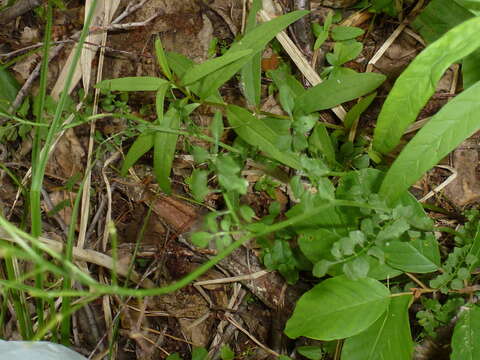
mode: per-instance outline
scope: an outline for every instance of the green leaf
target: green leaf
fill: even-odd
[[[390,299],[390,292],[384,285],[376,280],[369,278],[357,280],[349,280],[344,275],[323,281],[307,292],[298,300],[293,315],[287,322],[285,333],[291,338],[302,336],[324,341],[346,338],[362,332],[375,322],[387,309]]]
[[[261,98],[261,64],[262,54],[259,52],[253,56],[251,60],[242,68],[240,73],[241,79],[240,83],[243,89],[243,91],[249,105],[254,106],[259,106]],[[249,14],[247,18],[245,32],[248,33],[257,26],[256,17],[257,13],[262,7],[262,0],[254,0],[251,6]]]
[[[154,143],[154,133],[147,133],[145,134],[139,135],[130,148],[126,156],[124,161],[120,172],[121,176],[125,176],[130,168],[136,163],[141,156],[142,156],[152,148]]]
[[[288,152],[280,151],[275,144],[277,139],[277,134],[261,119],[255,117],[247,110],[241,107],[233,105],[228,105],[227,110],[227,117],[228,121],[240,138],[249,144],[257,147],[262,151],[266,152],[269,156],[282,163],[296,169],[301,169],[301,164],[293,154]]]
[[[198,247],[202,248],[206,248],[209,244],[209,243],[213,236],[209,233],[205,232],[197,232],[192,235],[191,240],[192,244],[193,244]]]
[[[363,48],[362,43],[355,41],[349,40],[351,41],[339,42],[335,43],[334,48],[334,52],[326,54],[326,58],[328,62],[332,65],[336,66],[340,66],[347,62],[355,59],[361,52]]]
[[[408,308],[413,296],[410,295],[406,296],[397,296],[392,298],[387,310],[382,316],[365,331],[346,340],[343,346],[341,360],[382,360],[386,359],[393,360],[409,360],[412,358],[413,342],[411,337],[408,313]]]
[[[232,45],[225,55],[249,49],[252,51],[251,54],[226,66],[220,71],[213,73],[202,82],[201,89],[199,93],[200,97],[204,99],[213,93],[251,60],[253,56],[262,50],[274,36],[292,23],[299,19],[308,13],[308,11],[296,11],[281,16],[260,25],[250,31],[240,40]]]
[[[161,85],[157,91],[156,96],[156,102],[157,124],[161,125],[163,123],[164,113],[164,104],[166,93],[170,87],[170,83],[165,83]]]
[[[167,360],[182,360],[182,359],[178,353],[173,353],[169,355],[166,359]]]
[[[308,359],[313,360],[321,360],[323,355],[323,353],[321,347],[317,346],[301,346],[296,348],[297,352]]]
[[[218,151],[218,145],[224,131],[224,126],[222,114],[220,111],[216,111],[212,120],[209,127],[210,131],[211,134],[215,142],[214,143],[215,151],[213,152],[217,153]]]
[[[478,117],[480,110],[480,83],[476,83],[449,102],[435,115],[431,119],[405,147],[389,169],[381,186],[379,193],[390,203],[395,200],[431,168],[463,141],[480,129],[480,123]]]
[[[472,360],[477,359],[480,352],[480,307],[477,305],[471,305],[471,306],[464,308],[454,329],[451,345],[452,347],[452,353],[450,359],[455,360]]]
[[[331,34],[334,41],[341,41],[353,39],[364,34],[364,30],[360,28],[356,27],[346,26],[337,26],[332,29],[332,30]]]
[[[435,239],[429,241],[420,239],[415,239],[408,242],[396,241],[392,241],[381,247],[385,254],[385,259],[386,263],[394,268],[407,272],[418,273],[427,273],[435,271],[439,269],[438,265],[440,256],[439,253],[438,245]]]
[[[340,76],[335,79],[329,79],[309,89],[302,95],[296,99],[295,108],[295,112],[302,112],[307,114],[316,111],[330,109],[340,104],[357,98],[371,92],[381,85],[386,78],[384,75],[375,73],[359,73]]]
[[[320,48],[327,39],[329,34],[329,31],[327,30],[322,30],[318,35],[315,41],[313,50],[316,50]]]
[[[182,78],[182,84],[187,85],[191,84],[217,71],[221,72],[225,66],[243,58],[251,53],[253,51],[251,49],[248,49],[235,52],[228,52],[224,55],[219,57],[208,60],[200,64],[196,64],[187,70],[184,74]]]
[[[159,132],[154,133],[154,155],[153,162],[155,175],[160,187],[166,194],[171,194],[170,174],[175,152],[178,135],[169,133]],[[178,130],[180,125],[180,116],[178,112],[174,107],[170,107],[165,115],[161,126],[174,130]]]
[[[381,110],[374,133],[373,146],[374,150],[383,153],[387,153],[396,147],[406,129],[416,118],[422,108],[435,91],[436,85],[447,68],[453,63],[470,54],[480,46],[480,38],[478,34],[480,30],[480,17],[476,17],[457,26],[449,31],[439,39],[430,45],[415,58],[397,80],[389,94]]]
[[[163,73],[167,78],[167,79],[172,80],[172,74],[162,45],[160,37],[157,37],[155,41],[155,49],[157,60]]]
[[[205,348],[199,347],[195,347],[192,352],[192,360],[208,360],[208,352]]]
[[[309,147],[310,151],[315,152],[322,154],[330,166],[336,163],[336,158],[335,149],[332,142],[325,125],[322,123],[317,123],[312,133],[309,138]]]
[[[205,170],[195,169],[190,177],[186,181],[189,186],[193,196],[195,200],[199,202],[203,202],[205,198],[210,192],[210,190],[207,185],[208,179],[208,171]]]
[[[156,91],[163,85],[168,83],[167,80],[156,77],[123,77],[125,78],[120,78],[108,80],[104,80],[96,84],[95,87],[101,89],[113,91]]]
[[[376,92],[375,92],[362,99],[349,110],[346,115],[344,121],[344,125],[346,129],[350,129],[355,122],[356,121],[357,121],[361,114],[368,108],[375,98],[377,94]]]
[[[229,346],[230,345],[226,344],[222,346],[220,352],[220,356],[222,360],[232,360],[235,358],[235,354]]]
[[[218,180],[220,184],[225,190],[233,192],[237,192],[242,195],[247,193],[248,181],[241,176],[241,167],[237,163],[232,156],[228,155],[222,155],[217,158],[215,163],[217,170],[218,176]]]
[[[2,67],[0,67],[0,110],[6,112],[10,106],[13,101],[14,101],[20,87],[18,83],[15,79],[10,73],[9,71]]]

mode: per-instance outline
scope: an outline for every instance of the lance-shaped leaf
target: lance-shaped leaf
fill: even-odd
[[[142,156],[147,152],[153,147],[154,139],[154,134],[152,132],[140,135],[139,135],[130,148],[126,156],[121,169],[121,175],[125,176],[128,171],[138,160]]]
[[[248,55],[253,51],[251,49],[248,49],[235,52],[228,52],[224,55],[219,57],[208,60],[200,64],[197,64],[188,69],[185,73],[182,78],[182,84],[187,85],[191,84],[212,73],[219,70],[227,65],[239,60]]]
[[[354,73],[356,74],[341,75],[333,79],[329,79],[309,89],[295,100],[295,112],[308,114],[315,111],[330,109],[340,104],[357,98],[371,92],[381,85],[386,78],[384,75],[375,73]]]
[[[233,105],[229,105],[227,108],[227,117],[228,121],[235,131],[244,141],[253,146],[257,147],[262,151],[266,153],[274,159],[284,164],[296,169],[302,169],[301,164],[293,154],[285,151],[281,151],[276,144],[279,135],[273,131],[262,119],[257,118],[244,108]]]
[[[164,75],[170,80],[172,80],[172,75],[163,47],[161,40],[159,37],[155,40],[155,49],[157,60]]]
[[[480,129],[480,89],[480,83],[476,83],[444,106],[417,134],[405,147],[388,171],[383,181],[379,192],[388,202],[392,203],[424,174],[463,141]]]
[[[170,174],[174,157],[178,135],[179,134],[174,134],[168,133],[157,131],[154,136],[154,159],[153,159],[155,175],[160,187],[165,193],[170,194],[171,192]],[[163,119],[162,126],[173,130],[178,130],[180,125],[180,115],[174,107],[170,107]]]
[[[104,80],[95,85],[96,88],[113,91],[154,91],[158,90],[160,86],[168,83],[167,80],[156,77],[126,77],[122,78]]]
[[[374,150],[385,154],[397,146],[405,130],[416,118],[421,109],[433,94],[437,84],[446,69],[453,63],[470,54],[480,46],[480,38],[478,34],[480,30],[480,17],[475,17],[457,26],[449,31],[439,39],[430,45],[416,57],[396,81],[385,102],[379,115],[374,135],[373,146]]]
[[[324,281],[302,295],[296,305],[293,316],[287,322],[285,333],[291,338],[302,336],[325,341],[341,339],[355,335],[363,331],[372,325],[386,310],[390,301],[390,292],[383,284],[376,280],[369,278],[365,278],[357,280],[351,280],[342,275]]]
[[[452,353],[450,359],[455,360],[473,360],[478,359],[478,355],[480,354],[480,307],[477,305],[472,305],[465,308],[461,314],[459,319],[454,329],[451,345],[452,347]]]
[[[346,340],[342,349],[342,360],[382,360],[386,359],[393,360],[410,360],[412,356],[413,344],[411,336],[408,313],[408,309],[412,296],[408,295],[406,296],[398,296],[392,298],[387,310],[379,319],[363,332]]]
[[[245,35],[241,40],[233,44],[229,50],[224,55],[250,49],[252,51],[250,55],[244,57],[222,68],[222,70],[212,74],[206,78],[202,82],[200,93],[200,97],[204,99],[213,93],[251,60],[254,55],[262,50],[277,34],[288,26],[308,13],[308,11],[296,11],[276,18],[260,25],[256,27]]]

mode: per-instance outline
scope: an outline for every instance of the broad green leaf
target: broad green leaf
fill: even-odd
[[[333,53],[326,54],[326,58],[328,62],[332,65],[336,66],[340,66],[344,64],[349,61],[354,60],[361,52],[363,48],[362,43],[352,40],[348,41],[335,43]]]
[[[187,85],[191,84],[207,76],[216,71],[222,72],[225,66],[241,59],[250,54],[252,51],[251,49],[248,49],[235,52],[228,52],[224,55],[219,57],[208,60],[200,64],[196,64],[187,70],[182,77],[182,84]]]
[[[428,273],[438,270],[439,257],[439,252],[438,245],[435,238],[427,240],[415,239],[408,242],[396,241],[392,241],[382,246],[385,256],[386,263],[394,268],[407,272],[418,273]]]
[[[261,98],[261,63],[262,55],[260,51],[252,57],[252,58],[241,70],[240,74],[241,78],[240,82],[247,102],[252,106],[259,106]],[[248,33],[257,26],[256,16],[258,11],[262,8],[262,0],[254,0],[252,3],[249,14],[247,18],[245,31]]]
[[[410,329],[408,313],[408,308],[413,296],[410,295],[406,296],[397,296],[392,298],[386,312],[365,331],[347,339],[344,343],[342,350],[341,360],[409,360],[412,358],[413,344]]]
[[[331,34],[333,40],[336,41],[341,41],[353,39],[364,34],[364,30],[358,27],[344,26],[337,26],[332,29]]]
[[[431,168],[463,141],[480,129],[480,123],[478,115],[480,111],[480,83],[476,83],[449,102],[435,115],[431,119],[405,147],[389,169],[381,186],[379,193],[389,202],[394,201]]]
[[[317,346],[301,346],[296,348],[297,352],[308,359],[313,360],[321,360],[323,356],[323,352],[321,347]]]
[[[205,348],[199,347],[195,347],[192,351],[192,360],[208,360],[208,352]]]
[[[244,108],[233,105],[228,105],[227,110],[227,117],[228,121],[240,138],[249,144],[257,147],[276,160],[295,169],[301,169],[301,164],[292,153],[280,151],[275,145],[277,134],[268,126],[264,123],[262,119],[257,118]]]
[[[451,360],[477,360],[480,353],[480,307],[477,305],[471,305],[464,308],[455,326],[451,343],[452,349]]]
[[[157,60],[163,73],[167,78],[167,79],[172,80],[172,74],[162,45],[160,37],[156,37],[158,38],[155,41],[155,49]]]
[[[139,135],[130,148],[126,156],[121,169],[121,175],[125,176],[130,168],[136,163],[141,156],[142,156],[152,148],[154,143],[154,133],[147,133],[145,134]]]
[[[235,358],[235,354],[228,344],[226,344],[222,346],[220,352],[220,358],[223,360],[232,360]]]
[[[178,134],[165,133],[159,131],[154,134],[154,155],[153,162],[155,175],[160,187],[165,193],[171,194],[170,174],[174,158]],[[170,108],[165,115],[161,126],[174,130],[178,130],[180,125],[180,115],[174,107],[170,107]]]
[[[190,188],[192,192],[194,199],[199,202],[203,202],[206,196],[210,191],[207,185],[208,179],[208,172],[205,170],[195,169],[190,177],[186,181]]]
[[[340,104],[357,98],[371,92],[381,85],[385,79],[385,75],[374,73],[359,73],[355,74],[345,75],[334,79],[329,79],[309,89],[302,95],[296,98],[295,111],[307,114],[316,111],[330,109]]]
[[[123,77],[125,78],[120,78],[108,80],[104,80],[95,85],[96,88],[113,91],[154,91],[158,90],[160,86],[168,83],[167,80],[156,77]]]
[[[480,16],[466,21],[447,32],[439,39],[430,45],[415,58],[397,80],[389,94],[380,112],[374,134],[373,145],[374,150],[386,154],[397,146],[405,130],[416,118],[422,108],[435,91],[436,85],[447,68],[453,63],[470,54],[480,46],[480,38],[478,34],[480,30]]]
[[[287,322],[285,333],[291,338],[302,336],[324,341],[347,338],[363,331],[373,324],[386,310],[390,301],[390,292],[384,285],[376,280],[368,278],[357,280],[350,280],[344,276],[340,276],[323,281],[302,295],[297,303],[293,315]]]
[[[18,83],[8,71],[2,67],[0,67],[0,110],[6,112],[10,106],[10,104],[14,101],[20,87]]]
[[[206,98],[213,93],[251,60],[253,56],[262,50],[274,36],[292,23],[299,19],[308,13],[308,11],[297,11],[280,16],[265,23],[261,24],[250,31],[240,40],[232,45],[225,55],[249,49],[253,52],[252,53],[233,63],[226,66],[220,71],[213,73],[202,81],[202,85],[199,94],[201,98]]]

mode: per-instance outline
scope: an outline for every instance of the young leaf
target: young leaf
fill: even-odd
[[[130,148],[126,156],[124,161],[120,172],[121,176],[125,176],[130,168],[136,163],[138,159],[151,149],[153,147],[154,139],[154,133],[147,133],[139,135]]]
[[[334,52],[326,54],[326,58],[328,62],[332,65],[336,66],[340,66],[347,62],[352,60],[356,58],[361,52],[363,48],[363,44],[354,40],[349,40],[351,41],[339,42],[335,43],[334,48]]]
[[[170,174],[175,152],[178,135],[169,133],[159,132],[154,133],[154,157],[153,162],[155,175],[160,187],[165,193],[169,194],[171,193]],[[175,108],[171,107],[164,116],[163,123],[160,125],[173,130],[178,130],[180,123],[180,116]]]
[[[329,165],[332,165],[336,163],[336,159],[335,150],[329,134],[324,124],[318,122],[309,138],[310,151],[318,152],[324,156]]]
[[[407,296],[398,296],[392,298],[387,310],[379,319],[363,332],[346,340],[342,349],[342,360],[381,360],[385,359],[396,360],[410,360],[412,355],[413,343],[411,336],[408,313],[408,308],[413,296],[409,295]]]
[[[192,351],[192,360],[208,360],[208,352],[205,348],[201,347],[195,347]]]
[[[476,83],[449,102],[429,121],[405,147],[390,168],[386,175],[379,192],[387,201],[391,202],[395,200],[430,169],[464,140],[480,129],[480,123],[478,119],[480,108],[480,83]]]
[[[156,37],[158,38],[155,41],[155,48],[157,60],[163,73],[167,78],[167,79],[172,80],[172,74],[162,45],[160,37]]]
[[[303,94],[296,99],[295,106],[295,111],[307,114],[316,111],[330,109],[344,102],[349,101],[364,95],[374,90],[383,83],[386,77],[384,75],[375,73],[359,73],[341,76],[334,79],[329,79],[309,89]]]
[[[349,110],[346,115],[344,121],[344,125],[346,129],[350,129],[355,122],[356,121],[357,121],[360,116],[370,105],[375,98],[377,94],[376,91],[368,96],[362,99]]]
[[[475,17],[457,26],[449,31],[439,39],[430,45],[415,58],[396,81],[380,112],[374,134],[373,145],[374,150],[383,153],[388,153],[398,144],[405,130],[416,118],[419,112],[434,92],[436,85],[447,68],[453,63],[470,54],[480,46],[480,38],[478,34],[480,30],[480,17]]]
[[[278,17],[272,20],[262,24],[256,27],[245,35],[241,40],[233,44],[231,48],[225,53],[229,54],[249,49],[252,51],[251,54],[226,66],[220,71],[213,73],[202,82],[202,86],[199,93],[200,97],[204,99],[213,93],[251,60],[253,56],[262,50],[275,35],[294,22],[308,13],[307,11],[296,11]]]
[[[260,51],[252,57],[252,58],[241,70],[240,74],[241,78],[241,85],[243,89],[244,95],[250,106],[257,106],[260,104],[261,92],[261,63],[262,55]],[[262,7],[262,0],[254,0],[252,3],[249,14],[247,18],[245,32],[248,33],[257,26],[256,17],[257,13]]]
[[[277,139],[277,134],[260,119],[255,117],[246,109],[233,105],[229,105],[227,108],[227,117],[228,121],[240,138],[249,144],[257,147],[268,154],[277,161],[296,169],[301,169],[301,164],[294,155],[288,152],[280,151],[275,144]]]
[[[182,78],[182,85],[188,85],[194,83],[202,78],[207,76],[216,71],[221,71],[222,68],[231,63],[241,59],[250,54],[252,51],[251,49],[248,49],[235,52],[229,52],[222,56],[208,60],[200,64],[197,64],[190,68],[186,71]]]
[[[454,329],[451,345],[452,347],[452,353],[450,359],[455,360],[476,359],[480,351],[480,307],[477,305],[472,305],[464,309]]]
[[[113,91],[154,91],[158,90],[160,86],[168,83],[167,80],[156,77],[125,77],[123,78],[119,78],[108,80],[104,80],[95,85],[96,88]]]
[[[375,322],[387,309],[390,299],[390,292],[384,285],[376,280],[369,278],[357,280],[350,280],[344,276],[339,276],[324,281],[302,295],[296,305],[293,316],[287,322],[285,333],[291,338],[302,336],[324,341],[346,338],[362,332]]]
[[[208,172],[205,170],[195,169],[190,177],[186,180],[191,190],[195,200],[199,202],[203,202],[205,197],[210,191],[207,185],[208,177]]]
[[[346,26],[337,26],[332,29],[331,35],[333,40],[336,41],[343,41],[353,39],[364,34],[364,30],[360,28],[356,27]]]

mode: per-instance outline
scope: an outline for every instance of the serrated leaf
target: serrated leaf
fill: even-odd
[[[224,55],[219,57],[208,60],[200,64],[197,64],[191,67],[186,71],[182,77],[181,81],[183,85],[189,85],[211,74],[216,71],[222,71],[225,66],[241,59],[249,55],[252,51],[251,49],[248,49],[235,52],[228,52]]]
[[[460,317],[455,326],[451,343],[452,349],[451,360],[473,360],[477,359],[480,352],[480,307],[477,305],[470,305],[464,309],[460,316]]]
[[[121,176],[125,176],[130,168],[136,163],[141,156],[142,156],[152,148],[154,143],[154,134],[150,132],[145,134],[139,135],[130,148],[126,156],[124,161],[120,172]]]
[[[386,310],[390,301],[390,292],[384,285],[376,280],[369,278],[357,280],[349,280],[344,275],[323,281],[307,292],[298,300],[293,315],[287,322],[285,333],[291,338],[302,336],[325,341],[341,339],[355,335],[365,330],[377,320]]]
[[[296,11],[278,17],[265,23],[259,25],[249,32],[239,41],[233,44],[229,50],[225,54],[225,55],[249,49],[252,51],[251,54],[224,67],[221,72],[212,73],[209,77],[204,79],[199,93],[200,97],[204,99],[213,93],[251,60],[253,56],[262,50],[275,35],[294,22],[308,13],[308,11]]]
[[[104,80],[96,84],[95,87],[101,89],[113,91],[157,91],[163,84],[168,84],[167,80],[156,77],[125,77],[123,78],[112,79],[108,80]]]
[[[381,186],[379,193],[389,202],[394,201],[429,170],[463,141],[480,129],[480,122],[478,116],[480,109],[480,104],[478,100],[480,95],[480,83],[476,83],[449,102],[435,115],[431,119],[405,147],[389,169]],[[478,23],[480,31],[480,17]]]
[[[393,241],[381,247],[384,252],[386,263],[394,268],[407,272],[418,273],[427,273],[435,271],[439,269],[439,260],[440,256],[437,242],[435,238],[427,240],[415,239],[407,242],[397,241]]]
[[[343,346],[341,360],[382,360],[386,359],[393,360],[410,360],[412,355],[413,346],[413,342],[411,337],[408,313],[408,308],[413,296],[402,296],[392,297],[387,310],[384,314],[365,331],[346,340]]]
[[[172,74],[162,45],[160,37],[157,37],[155,41],[155,49],[157,60],[164,75],[170,80],[172,80]]]
[[[321,83],[309,89],[303,94],[296,99],[295,108],[295,112],[302,112],[308,114],[315,111],[326,110],[334,107],[340,104],[357,98],[371,92],[381,85],[386,78],[384,75],[375,73],[358,73],[340,76],[334,79],[328,79]]]
[[[260,119],[255,117],[246,109],[233,105],[228,105],[227,110],[227,117],[228,121],[240,138],[249,144],[258,148],[263,151],[276,160],[295,169],[301,169],[301,165],[295,156],[290,153],[280,151],[275,145],[277,134]]]
[[[464,22],[450,30],[439,39],[430,45],[418,55],[396,81],[385,102],[380,112],[374,134],[373,145],[374,150],[386,154],[397,146],[405,130],[416,118],[422,108],[435,91],[436,85],[447,68],[453,63],[470,54],[480,46],[480,38],[478,34],[480,30],[480,16]]]
[[[170,174],[175,152],[178,135],[174,134],[161,132],[159,131],[154,134],[154,155],[153,162],[155,175],[160,187],[166,194],[171,194]],[[163,119],[163,122],[159,125],[172,130],[178,130],[180,125],[180,116],[174,107],[170,107]]]

